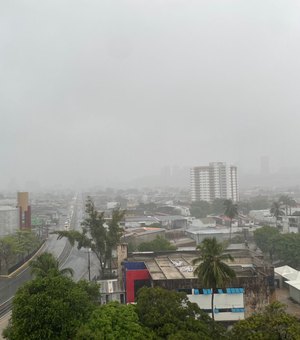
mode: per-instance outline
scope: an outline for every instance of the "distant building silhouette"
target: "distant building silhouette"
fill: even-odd
[[[202,200],[210,202],[217,198],[226,199],[231,199],[236,202],[239,196],[238,192],[237,173],[237,166],[227,166],[226,163],[220,162],[213,162],[206,166],[200,166],[191,168],[190,172],[190,176],[191,196],[192,201],[198,201]]]

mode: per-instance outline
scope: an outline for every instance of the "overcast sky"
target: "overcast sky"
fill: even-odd
[[[126,180],[145,175],[158,173],[164,165],[192,166],[205,164],[210,161],[225,161],[239,165],[245,172],[258,171],[261,156],[268,155],[274,172],[282,166],[300,167],[298,152],[300,137],[300,4],[298,0],[236,0],[194,0],[44,0],[0,1],[0,188],[14,180],[22,186],[29,181],[37,181],[42,185],[71,184],[79,180],[100,184],[113,180]]]

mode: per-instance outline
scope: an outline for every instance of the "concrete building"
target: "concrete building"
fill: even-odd
[[[299,304],[300,302],[300,271],[296,270],[293,268],[289,266],[285,265],[285,266],[275,268],[274,273],[275,271],[275,277],[278,282],[278,286],[281,287],[287,286],[289,290],[289,295],[290,299],[291,299]]]
[[[112,279],[108,280],[100,280],[96,282],[101,285],[100,286],[100,298],[101,304],[106,304],[113,301],[116,301],[120,303],[125,303],[125,293],[121,287],[121,282],[117,279]]]
[[[19,209],[14,207],[8,206],[0,206],[0,237],[3,236],[15,233],[19,228]]]
[[[26,229],[31,228],[31,207],[29,204],[29,197],[28,192],[18,192],[17,199],[17,206],[19,209],[19,225],[20,229]]]
[[[129,254],[127,259],[123,261],[123,277],[124,289],[126,293],[126,303],[134,303],[138,291],[142,286],[153,287],[162,287],[169,290],[182,291],[186,293],[190,301],[197,303],[199,307],[208,313],[211,313],[211,307],[210,302],[212,293],[209,287],[202,287],[194,273],[195,267],[192,260],[199,256],[198,251],[194,251],[182,250],[184,251],[154,252],[135,253]],[[227,263],[236,273],[236,278],[228,288],[221,287],[214,292],[215,296],[214,302],[215,314],[216,321],[235,321],[244,319],[245,315],[249,315],[263,307],[270,302],[274,288],[274,268],[267,265],[260,256],[248,249],[231,249],[230,252],[235,261]]]
[[[190,172],[190,176],[191,196],[192,201],[198,201],[202,200],[210,202],[217,198],[226,199],[230,199],[236,202],[239,198],[237,176],[237,166],[227,166],[226,163],[220,162],[213,162],[206,166],[200,166],[191,168]]]
[[[136,228],[130,228],[125,230],[125,234],[122,239],[122,242],[126,243],[130,243],[135,247],[136,247],[142,243],[146,242],[150,242],[154,240],[158,237],[166,238],[165,237],[165,231],[167,231],[163,228],[139,227],[141,228],[134,229]]]

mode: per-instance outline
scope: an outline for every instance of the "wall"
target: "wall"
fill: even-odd
[[[150,282],[150,276],[149,272],[146,268],[144,262],[125,262],[127,261],[123,262],[123,274],[124,289],[126,293],[126,301],[127,303],[131,303],[135,302],[135,298],[136,298],[134,289],[135,283],[135,281],[142,280],[149,280]]]
[[[225,293],[220,293],[222,294],[215,293],[214,296],[215,320],[218,321],[231,321],[243,319],[245,318],[244,305],[244,293],[233,293],[229,294]],[[193,294],[189,294],[187,295],[190,301],[196,303],[201,309],[206,310],[211,310],[211,294],[195,294],[193,289]],[[211,316],[211,313],[208,314]]]
[[[0,236],[3,236],[15,233],[19,228],[19,210],[18,208],[6,207],[1,207],[0,212]]]
[[[289,286],[289,288],[290,298],[297,302],[298,303],[300,303],[300,290],[292,286]]]
[[[126,301],[127,303],[131,303],[135,302],[135,297],[136,299],[134,288],[135,281],[142,280],[150,280],[150,275],[147,269],[141,269],[139,270],[130,270],[126,271]]]

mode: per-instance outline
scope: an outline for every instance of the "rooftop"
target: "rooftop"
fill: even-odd
[[[198,278],[193,274],[196,266],[192,264],[193,259],[197,258],[200,252],[193,250],[189,251],[184,249],[183,251],[155,252],[138,252],[130,254],[128,261],[144,262],[144,263],[150,274],[152,280],[169,280],[194,279]],[[256,265],[262,264],[260,260],[253,257],[253,253],[248,250],[242,250],[236,249],[230,252],[234,258],[234,262],[228,262],[228,265],[234,269],[238,276],[244,276],[251,275],[255,269]]]

